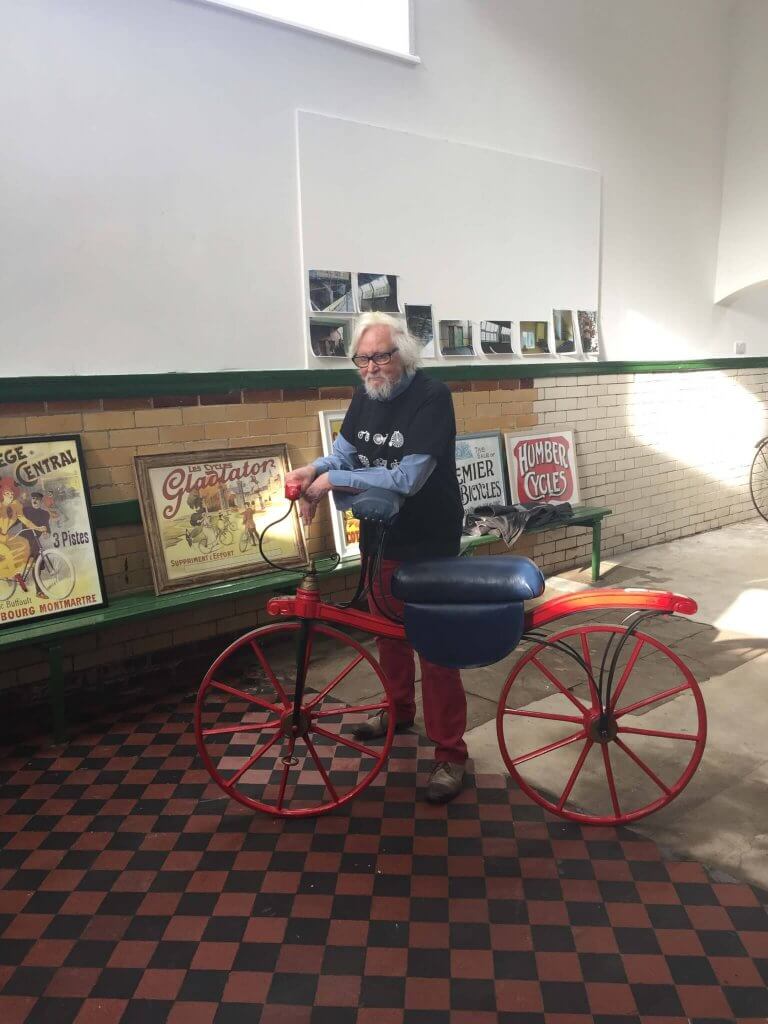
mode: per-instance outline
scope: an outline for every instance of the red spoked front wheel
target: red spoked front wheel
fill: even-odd
[[[529,797],[552,813],[571,820],[593,824],[619,824],[637,820],[667,805],[686,787],[700,762],[706,739],[706,712],[699,684],[677,654],[659,640],[637,631],[628,636],[626,626],[589,624],[565,630],[532,647],[515,666],[501,694],[497,715],[497,735],[502,756],[512,777]],[[604,682],[615,650],[626,636],[614,669],[611,699],[601,701],[598,688],[602,667]],[[565,643],[582,659],[574,659],[564,650]]]
[[[197,747],[211,776],[225,793],[251,809],[286,817],[304,817],[326,813],[352,799],[373,782],[385,762],[392,743],[395,717],[387,682],[376,659],[363,645],[341,632],[318,623],[284,622],[257,628],[235,641],[217,658],[205,676],[197,697],[195,723]],[[375,710],[388,711],[389,727],[387,735],[377,742],[355,740],[353,730]],[[294,707],[297,654],[304,642],[305,687],[298,711]]]

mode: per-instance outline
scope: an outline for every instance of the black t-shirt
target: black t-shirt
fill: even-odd
[[[456,473],[455,454],[456,424],[451,394],[446,385],[418,371],[407,389],[392,400],[384,401],[369,398],[362,387],[356,391],[341,427],[342,436],[357,449],[358,468],[381,466],[394,469],[405,455],[428,455],[435,459],[436,465],[426,482],[416,494],[407,498],[387,537],[384,558],[403,561],[458,554],[463,516],[463,510]]]

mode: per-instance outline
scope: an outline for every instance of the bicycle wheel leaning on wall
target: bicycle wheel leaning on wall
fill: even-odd
[[[768,522],[768,436],[758,442],[750,471],[750,494],[756,510],[761,517]]]

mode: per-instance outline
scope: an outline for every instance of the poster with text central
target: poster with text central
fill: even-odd
[[[105,593],[92,521],[81,446],[77,435],[0,439],[0,628],[105,605]]]

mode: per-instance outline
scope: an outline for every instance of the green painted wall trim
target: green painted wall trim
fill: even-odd
[[[0,378],[0,403],[140,397],[168,395],[221,394],[242,389],[263,390],[291,390],[355,385],[358,378],[356,372],[351,369],[312,370],[222,371],[217,372]],[[691,372],[768,368],[768,356],[649,362],[610,361],[604,362],[553,360],[549,362],[492,364],[435,365],[428,367],[430,374],[445,381],[494,380],[580,376]]]

